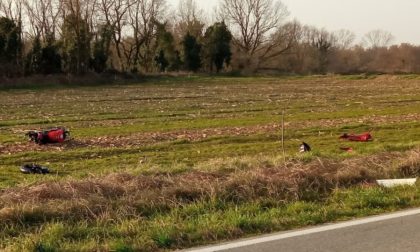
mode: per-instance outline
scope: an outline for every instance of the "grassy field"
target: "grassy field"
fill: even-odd
[[[0,248],[10,251],[145,251],[183,248],[250,235],[345,219],[420,205],[420,186],[409,188],[383,189],[373,185],[374,179],[417,176],[420,170],[420,76],[376,76],[316,77],[288,78],[211,78],[197,77],[154,80],[135,85],[82,87],[52,87],[36,89],[0,90]],[[71,130],[73,140],[62,145],[38,146],[28,142],[24,135],[25,130],[64,125]],[[19,173],[19,166],[26,163],[37,163],[48,166],[53,172],[48,176],[26,175]],[[373,133],[374,142],[354,143],[341,141],[337,138],[343,133],[367,132]],[[285,110],[285,159],[281,147],[281,111]],[[314,152],[307,154],[297,154],[301,141],[309,142]],[[341,151],[339,147],[353,147],[353,153]]]

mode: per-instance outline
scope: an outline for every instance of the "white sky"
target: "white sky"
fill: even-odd
[[[414,44],[420,44],[420,0],[281,0],[288,8],[290,12],[290,20],[295,18],[304,24],[313,25],[319,28],[325,28],[330,31],[342,29],[347,29],[355,32],[359,41],[365,33],[371,30],[380,29],[391,32],[396,38],[395,43],[407,42]],[[197,0],[198,4],[208,13],[212,13],[213,7],[217,5],[218,0]],[[179,0],[168,0],[173,6],[177,6]]]

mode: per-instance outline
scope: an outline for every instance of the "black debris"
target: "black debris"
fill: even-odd
[[[49,169],[36,164],[27,164],[20,167],[20,171],[25,174],[46,174],[50,173]]]
[[[300,147],[300,153],[309,152],[311,151],[311,147],[309,146],[310,145],[304,142],[302,142],[302,145]]]

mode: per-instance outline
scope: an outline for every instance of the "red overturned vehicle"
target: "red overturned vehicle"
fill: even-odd
[[[29,140],[36,143],[40,145],[59,143],[62,143],[70,138],[70,133],[66,128],[62,127],[57,127],[55,128],[48,129],[44,130],[40,130],[38,131],[36,130],[27,132],[26,134],[29,138]]]

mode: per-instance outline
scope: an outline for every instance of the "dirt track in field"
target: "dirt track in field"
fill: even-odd
[[[268,124],[264,125],[241,127],[231,127],[215,128],[171,131],[169,132],[158,132],[136,133],[130,135],[118,136],[105,136],[90,138],[74,139],[62,144],[57,144],[41,146],[29,142],[0,145],[0,154],[13,154],[30,151],[62,151],[70,149],[89,147],[116,148],[122,148],[139,147],[158,143],[178,140],[199,141],[212,137],[229,136],[248,136],[258,134],[280,134],[281,124]],[[340,127],[351,124],[360,123],[368,123],[372,126],[405,122],[415,122],[420,120],[420,114],[406,114],[408,115],[384,116],[367,116],[359,118],[328,119],[312,121],[308,120],[303,122],[294,122],[286,123],[287,130],[299,129],[315,127],[329,128]]]

